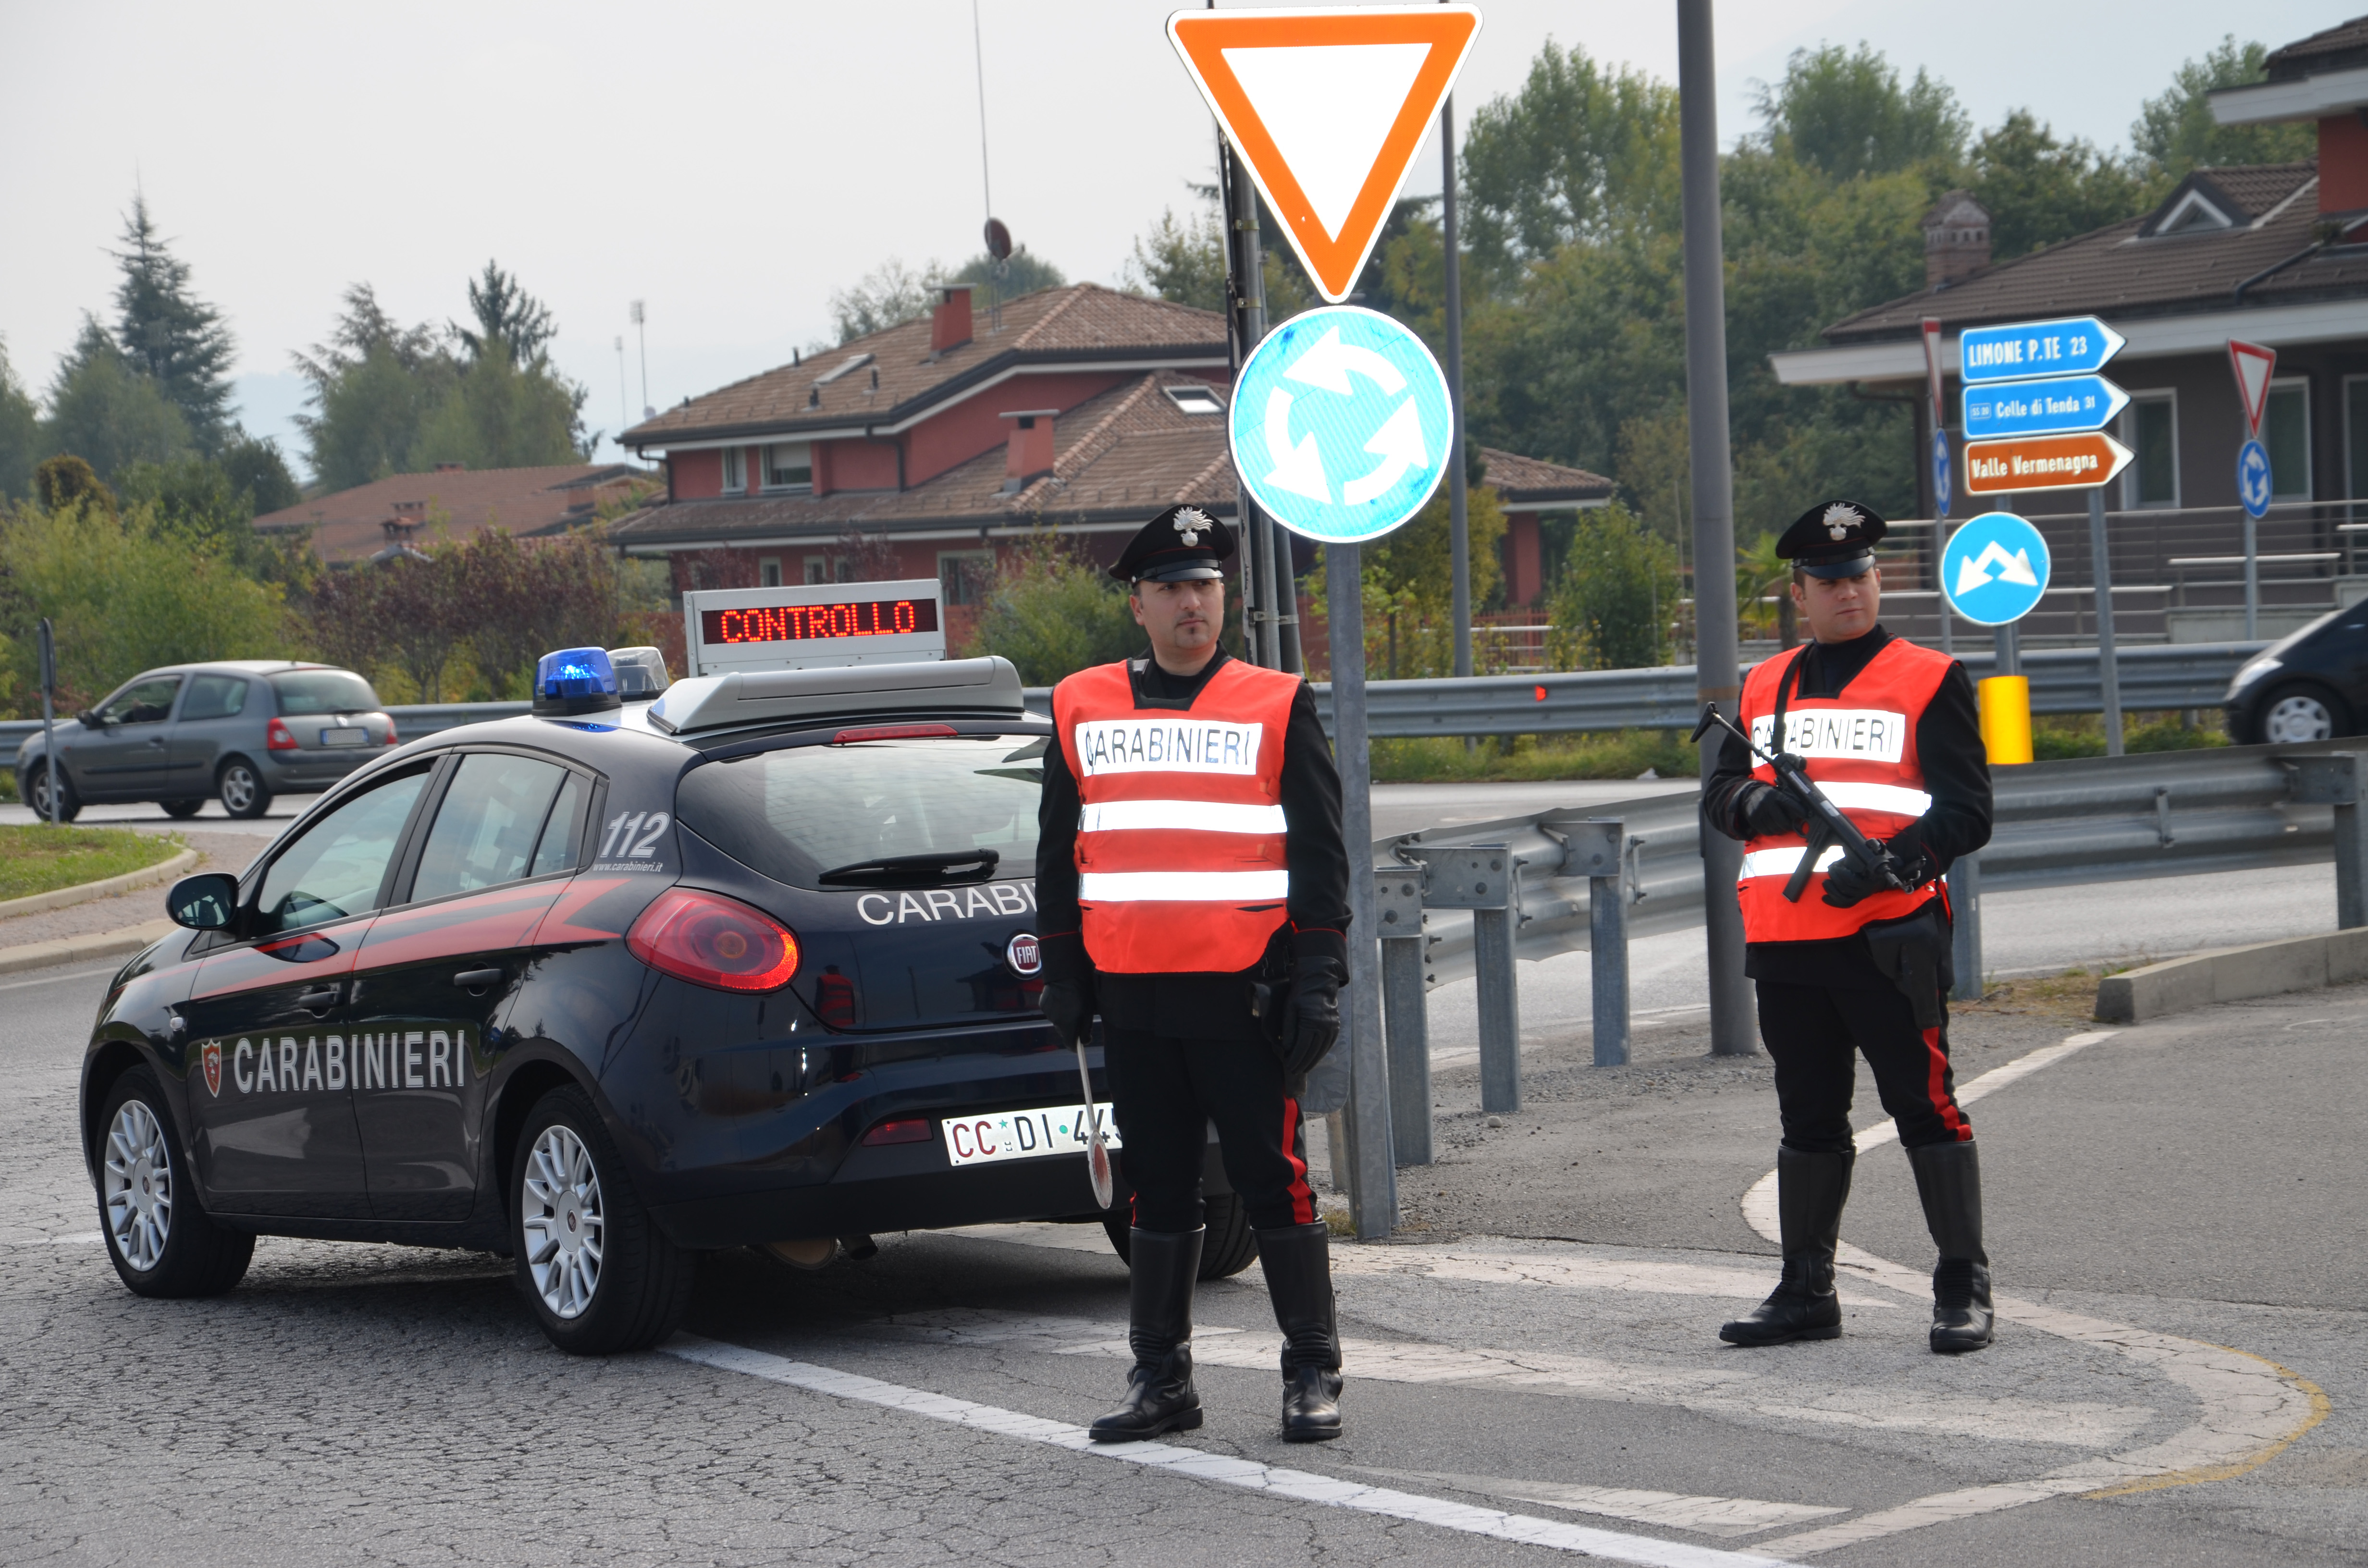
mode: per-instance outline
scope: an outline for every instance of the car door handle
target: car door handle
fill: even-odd
[[[504,971],[498,967],[470,970],[458,972],[452,977],[452,983],[457,986],[472,989],[478,989],[499,983],[504,977]]]
[[[296,1006],[306,1010],[319,1012],[336,1005],[339,996],[338,987],[331,986],[301,994],[296,999]]]

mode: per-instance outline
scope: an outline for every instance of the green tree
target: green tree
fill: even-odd
[[[86,499],[90,506],[113,517],[119,510],[119,503],[113,492],[99,479],[88,462],[72,454],[61,454],[37,465],[33,496],[40,506],[52,511]]]
[[[2001,262],[2136,215],[2151,201],[2144,169],[2135,161],[2101,152],[2082,138],[2062,142],[2027,109],[2015,109],[1976,142],[1970,155],[1971,176],[1965,186],[1992,215],[1992,258]]]
[[[252,497],[251,515],[259,516],[293,506],[301,498],[300,488],[275,438],[247,436],[242,428],[224,447],[219,459],[233,489]]]
[[[918,272],[907,267],[900,258],[892,256],[862,276],[853,286],[832,292],[828,303],[841,344],[928,315],[935,301],[935,291],[949,279],[940,264],[933,261]]]
[[[1582,514],[1552,597],[1554,625],[1565,646],[1562,660],[1576,667],[1634,668],[1663,665],[1668,653],[1668,629],[1679,601],[1675,553],[1622,506],[1616,504]]]
[[[6,353],[5,338],[0,338],[0,505],[30,493],[34,465],[40,460],[42,443],[39,410],[17,377]]]
[[[2313,157],[2317,149],[2315,123],[2307,122],[2222,126],[2214,118],[2207,97],[2213,89],[2254,84],[2266,79],[2265,47],[2256,41],[2239,45],[2231,34],[2201,58],[2186,61],[2174,74],[2172,85],[2159,97],[2146,100],[2131,131],[2135,151],[2146,164],[2159,190],[2166,190],[2198,166],[2291,162]]]
[[[998,279],[994,257],[983,252],[952,274],[949,281],[972,283],[983,290],[996,290],[1005,301],[1064,285],[1067,280],[1059,267],[1030,252],[1023,243],[1005,260],[1003,276]]]
[[[136,193],[115,256],[122,274],[115,297],[118,313],[114,337],[126,360],[177,411],[199,447],[211,453],[229,436],[230,369],[235,354],[234,341],[218,312],[191,290],[189,267],[174,256],[154,223],[142,194]]]
[[[1794,51],[1780,83],[1759,86],[1755,106],[1770,145],[1834,178],[1846,180],[1857,175],[1895,173],[1925,162],[1950,162],[1962,155],[1971,123],[1949,87],[1919,68],[1913,81],[1903,85],[1898,71],[1879,52],[1862,42],[1854,52],[1837,45]]]
[[[541,359],[546,347],[556,333],[548,307],[527,292],[514,276],[505,273],[490,259],[482,277],[467,283],[467,298],[477,326],[475,332],[453,323],[450,331],[466,347],[472,358],[480,358],[497,348],[513,367]]]
[[[1172,301],[1222,312],[1225,306],[1225,267],[1223,223],[1213,199],[1188,211],[1180,221],[1172,207],[1146,233],[1136,237],[1124,276],[1127,288]]]
[[[74,348],[63,360],[49,394],[50,415],[42,431],[42,444],[53,452],[69,452],[85,458],[100,475],[112,477],[135,461],[168,462],[197,445],[189,426],[178,407],[163,394],[154,381],[141,371],[94,321],[87,318]]]
[[[450,394],[461,370],[430,325],[404,328],[380,306],[369,283],[356,283],[345,290],[343,309],[326,341],[293,358],[299,372],[310,382],[313,412],[296,416],[316,482],[333,493],[420,467],[411,458],[424,420]]]
[[[582,460],[577,440],[585,390],[560,378],[541,360],[518,364],[506,353],[490,349],[463,369],[441,402],[422,421],[409,456],[409,471],[424,471],[440,462],[458,462],[477,470],[564,464]]]
[[[1080,669],[1136,655],[1148,641],[1133,619],[1125,590],[1091,562],[1064,549],[1047,530],[1004,562],[983,608],[971,650],[972,655],[998,655],[1012,661],[1026,685],[1052,685]]]
[[[169,463],[134,462],[120,477],[120,503],[160,538],[176,540],[221,559],[258,580],[302,588],[317,576],[317,559],[311,550],[309,533],[268,537],[257,533],[251,525],[259,509],[252,486],[243,483],[225,462],[189,454]],[[253,442],[242,434],[239,443],[268,449],[268,444]]]

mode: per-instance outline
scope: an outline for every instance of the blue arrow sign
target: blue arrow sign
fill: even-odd
[[[1999,626],[2019,619],[2037,606],[2050,577],[2051,559],[2044,539],[2032,524],[2013,513],[1991,512],[1972,518],[1955,531],[1942,551],[1940,585],[1957,614],[1978,625]]]
[[[2044,381],[2023,381],[1965,386],[1961,396],[1966,439],[1980,440],[2019,436],[2078,433],[2098,429],[2110,423],[2130,401],[2128,394],[2114,382],[2094,374]]]
[[[2125,345],[2126,339],[2093,316],[1968,329],[1960,335],[1960,380],[1966,384],[2035,377],[2081,374],[2100,370]]]
[[[2237,464],[2237,482],[2240,500],[2248,515],[2256,519],[2264,516],[2270,506],[2272,493],[2272,472],[2266,449],[2258,439],[2248,439],[2240,448]]]
[[[1933,434],[1931,454],[1936,515],[1945,518],[1949,514],[1952,499],[1952,465],[1949,441],[1945,430],[1936,430]]]
[[[1328,306],[1307,312],[1282,323],[1259,344],[1239,373],[1228,415],[1228,435],[1237,472],[1255,502],[1292,531],[1320,541],[1348,543],[1374,539],[1404,524],[1427,503],[1447,471],[1453,429],[1445,376],[1419,337],[1392,318],[1357,306]]]

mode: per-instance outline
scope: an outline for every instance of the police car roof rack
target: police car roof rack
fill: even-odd
[[[1009,660],[992,656],[973,659],[788,670],[746,671],[677,680],[647,710],[650,726],[663,733],[680,734],[761,722],[920,711],[948,714],[971,713],[1012,720],[1027,719],[1019,673]]]

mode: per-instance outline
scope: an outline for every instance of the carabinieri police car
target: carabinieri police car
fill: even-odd
[[[1095,1205],[1083,1155],[1093,1115],[1117,1147],[1105,1103],[1085,1106],[1078,1062],[1042,1021],[1032,880],[1042,756],[1052,726],[1027,711],[1016,670],[999,657],[945,661],[935,582],[686,595],[692,676],[671,683],[656,650],[569,649],[541,661],[533,713],[416,740],[352,775],[295,822],[245,874],[187,877],[167,896],[178,932],[134,958],[112,979],[83,1065],[79,1127],[114,1267],[135,1293],[179,1298],[227,1291],[243,1277],[258,1233],[484,1249],[511,1256],[529,1309],[562,1349],[599,1355],[652,1345],[687,1309],[699,1252],[753,1244],[805,1266],[871,1251],[871,1233],[1014,1220],[1099,1220],[1124,1248],[1126,1188],[1107,1214]],[[1212,1157],[1207,1273],[1246,1267],[1252,1244]]]

